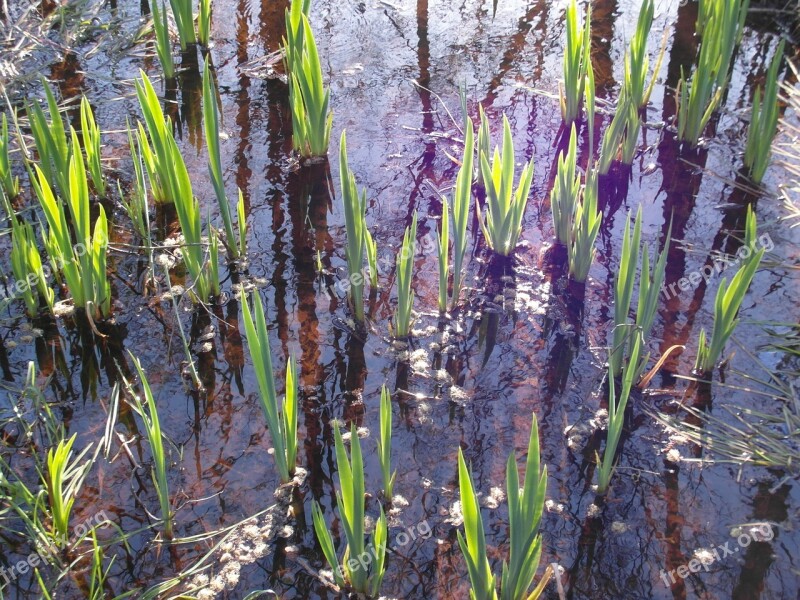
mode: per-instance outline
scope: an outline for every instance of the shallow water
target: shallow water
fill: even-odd
[[[762,77],[777,45],[776,27],[765,17],[749,19],[723,112],[705,149],[687,152],[660,126],[675,114],[671,89],[693,60],[695,5],[659,1],[650,40],[651,65],[656,61],[663,29],[675,24],[646,116],[640,153],[630,170],[618,168],[600,182],[604,219],[586,289],[566,285],[564,256],[555,248],[548,198],[559,148],[566,144],[557,99],[566,3],[499,1],[494,15],[491,3],[313,2],[312,20],[335,113],[330,156],[336,156],[340,131],[346,128],[351,167],[370,194],[367,219],[382,256],[393,258],[414,210],[419,212],[419,240],[432,240],[442,212],[438,192],[449,193],[458,169],[448,155],[460,156],[458,87],[464,84],[473,120],[480,102],[492,120],[496,139],[502,113],[512,122],[518,157],[535,157],[534,184],[513,266],[489,260],[473,218],[467,283],[469,300],[453,319],[440,322],[436,313],[438,270],[433,245],[415,256],[416,335],[406,356],[390,344],[388,324],[394,309],[394,269],[383,273],[380,292],[369,300],[370,330],[364,338],[348,328],[346,302],[334,284],[346,274],[344,221],[339,198],[338,163],[300,167],[292,158],[287,86],[265,66],[265,57],[279,48],[284,26],[282,4],[216,0],[212,55],[221,96],[224,135],[222,153],[228,192],[243,189],[249,226],[247,275],[266,302],[275,367],[282,376],[287,356],[297,356],[302,400],[300,462],[309,475],[295,495],[292,529],[256,562],[244,565],[221,597],[242,599],[250,590],[271,588],[284,598],[335,598],[302,564],[322,565],[309,514],[312,500],[319,501],[330,523],[335,498],[332,418],[377,431],[379,392],[384,383],[393,391],[395,492],[404,498],[391,517],[389,568],[382,590],[390,598],[467,598],[469,584],[457,540],[457,450],[462,447],[483,498],[491,504],[504,484],[507,453],[526,450],[532,411],[539,417],[543,460],[550,469],[541,564],[559,563],[567,598],[788,598],[797,595],[798,536],[788,529],[800,505],[794,481],[771,489],[778,478],[764,470],[665,462],[669,436],[643,409],[673,411],[675,398],[713,408],[724,401],[771,410],[775,401],[726,387],[697,388],[679,377],[691,372],[700,328],[709,329],[718,278],[661,302],[649,349],[655,357],[677,343],[687,347],[669,358],[646,394],[635,398],[610,496],[594,513],[594,452],[602,446],[595,415],[602,408],[605,350],[613,318],[613,284],[626,212],[643,206],[643,236],[655,246],[673,223],[667,285],[701,268],[715,251],[735,252],[749,197],[736,187],[751,85]],[[108,339],[97,344],[71,322],[36,323],[45,333],[28,344],[19,306],[3,317],[2,339],[19,342],[2,357],[5,378],[18,384],[30,359],[49,376],[48,394],[83,445],[102,435],[109,387],[132,368],[126,350],[140,358],[155,391],[165,432],[176,446],[170,483],[177,500],[176,536],[187,537],[229,526],[273,504],[277,480],[253,370],[239,331],[239,303],[232,298],[209,314],[180,309],[208,394],[191,394],[181,373],[184,357],[171,303],[141,295],[142,261],[118,252],[110,262],[118,301]],[[89,53],[87,42],[50,72],[63,78],[62,95],[87,94],[107,135],[105,154],[126,181],[131,173],[122,132],[125,116],[139,116],[131,80],[142,66],[156,79],[161,66],[134,54]],[[73,519],[78,524],[103,509],[126,531],[143,527],[158,504],[146,468],[134,469],[125,453],[90,477]],[[762,268],[743,307],[738,339],[765,364],[775,366],[780,357],[759,347],[765,337],[754,321],[797,322],[796,282],[787,268]],[[134,536],[111,570],[115,592],[164,580],[187,568],[211,547],[200,542],[157,553],[149,530]],[[593,59],[600,98],[616,98],[626,40],[633,34],[638,2],[594,2]],[[203,210],[216,211],[203,148],[199,77],[185,73],[169,104]],[[669,587],[660,574],[690,562],[696,550],[733,542],[732,528],[755,520],[779,523],[773,541],[756,543]],[[779,201],[766,196],[755,203],[761,230],[769,233],[779,258],[796,261],[797,233],[778,223]],[[499,562],[507,547],[506,507],[483,509],[491,557]],[[367,459],[368,515],[377,515],[380,474],[371,434],[362,442]],[[133,4],[100,13],[129,32],[138,26],[139,8]],[[739,350],[731,366],[756,377],[764,373]],[[435,535],[400,544],[397,535],[428,524]],[[115,237],[117,244],[136,243],[119,209]],[[36,584],[21,578],[8,597],[37,597]],[[767,188],[773,190],[786,175],[777,166],[768,173]],[[138,462],[147,461],[147,445],[136,441],[129,447]],[[128,414],[117,427],[129,438],[137,427]],[[64,597],[79,597],[77,580],[64,582]],[[589,140],[583,127],[580,163],[586,164]],[[9,562],[25,549],[0,549]],[[315,271],[318,251],[326,271]]]

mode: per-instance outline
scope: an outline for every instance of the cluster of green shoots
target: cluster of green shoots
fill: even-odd
[[[321,64],[313,32],[308,19],[309,1],[293,0],[290,9],[286,9],[286,25],[287,35],[284,39],[285,64],[289,78],[289,96],[292,118],[294,149],[304,158],[327,156],[333,115],[329,108],[330,90],[324,87]]]
[[[502,151],[496,146],[490,163],[488,154],[484,154],[479,144],[480,158],[480,171],[486,192],[486,206],[484,211],[478,209],[478,219],[489,247],[496,253],[502,256],[509,256],[515,249],[521,229],[522,220],[528,200],[533,174],[533,160],[525,163],[515,191],[514,186],[515,157],[511,129],[507,117],[503,116],[503,136]]]
[[[374,530],[369,548],[365,542],[365,489],[364,466],[360,441],[355,424],[351,425],[350,436],[351,451],[349,457],[337,422],[334,422],[336,464],[339,476],[339,489],[336,493],[336,501],[346,540],[346,546],[341,562],[337,556],[331,531],[326,522],[319,504],[315,500],[312,505],[313,522],[316,535],[326,560],[332,569],[335,583],[340,587],[348,587],[354,592],[372,597],[378,597],[385,570],[385,559],[388,534],[388,525],[382,506]]]
[[[632,232],[630,213],[626,220],[620,262],[614,285],[614,323],[613,338],[609,362],[610,373],[614,376],[619,376],[627,357],[632,356],[631,345],[638,335],[646,341],[654,323],[658,302],[664,280],[671,235],[671,225],[668,231],[664,247],[661,252],[651,258],[648,244],[641,245],[641,232],[642,210],[640,205],[638,209],[635,223]],[[638,283],[638,298],[633,322],[629,317],[637,273],[642,257]],[[637,335],[631,334],[632,330],[636,331]]]
[[[587,13],[583,21],[583,26],[579,25],[578,9],[576,0],[571,0],[566,9],[566,44],[563,62],[563,86],[561,90],[560,99],[562,118],[567,125],[571,125],[578,117],[584,98],[584,88],[586,80],[587,71],[591,69],[590,59],[591,3],[587,7]]]
[[[573,123],[566,155],[563,151],[558,155],[557,172],[551,195],[551,209],[554,228],[558,242],[566,245],[570,243],[573,227],[573,222],[577,205],[579,201],[581,184],[580,176],[577,172],[577,138],[576,129]]]
[[[720,105],[728,83],[730,65],[736,45],[740,42],[743,31],[744,22],[749,5],[749,0],[701,0],[697,24],[698,30],[702,37],[696,70],[690,80],[682,75],[676,94],[678,101],[677,121],[678,139],[696,146],[711,117]]]
[[[297,450],[298,408],[298,383],[295,363],[293,359],[287,362],[285,396],[282,406],[278,401],[273,372],[270,345],[263,304],[260,297],[256,295],[253,300],[252,312],[246,297],[242,300],[243,318],[248,348],[256,373],[259,388],[259,395],[274,450],[274,459],[282,482],[286,483],[292,480],[295,470]]]
[[[4,112],[1,117],[2,120],[0,128],[0,188],[5,196],[10,200],[15,199],[20,193],[19,178],[14,176],[11,169],[10,150],[10,141],[7,118]]]
[[[509,456],[506,469],[506,486],[509,508],[510,547],[508,561],[503,561],[499,596],[495,578],[489,562],[479,503],[470,472],[460,448],[458,459],[460,500],[464,523],[464,533],[458,532],[459,545],[466,562],[471,585],[470,597],[474,600],[534,600],[540,596],[550,577],[550,570],[531,591],[541,557],[542,541],[539,531],[544,505],[547,479],[547,466],[540,467],[540,456],[538,424],[534,413],[532,420],[523,487],[520,488],[518,468],[514,453]]]
[[[126,382],[133,403],[133,407],[143,421],[146,436],[150,446],[153,464],[151,474],[158,498],[160,507],[164,535],[168,540],[173,538],[173,525],[172,520],[173,512],[170,497],[167,474],[168,470],[168,461],[157,408],[151,388],[139,360],[134,355],[130,354],[131,359],[136,369],[140,382],[144,398],[144,402],[133,390],[131,386]]]
[[[474,128],[472,120],[465,114],[465,144],[461,164],[456,180],[453,196],[452,221],[453,253],[453,274],[452,293],[449,303],[452,310],[457,305],[463,284],[463,267],[467,241],[467,225],[472,197],[472,185],[474,150]],[[438,238],[439,262],[439,312],[446,313],[448,305],[448,289],[450,233],[450,211],[447,198],[443,197],[443,207],[441,229]],[[485,118],[481,108],[481,115]]]
[[[343,131],[340,140],[339,154],[340,176],[347,237],[346,254],[349,276],[347,289],[351,307],[358,322],[364,323],[364,284],[363,263],[366,254],[368,259],[371,284],[375,287],[377,276],[377,251],[375,242],[366,225],[367,192],[364,188],[360,195],[356,185],[355,177],[348,164],[346,142],[346,132]]]
[[[42,299],[52,312],[54,300],[54,294],[47,281],[32,224],[16,216],[10,203],[4,198],[7,212],[10,218],[12,226],[12,238],[11,261],[12,269],[15,279],[19,282],[25,282],[21,289],[28,316],[33,317],[38,315]]]
[[[210,37],[212,6],[212,0],[199,0],[198,11],[196,18],[193,11],[192,0],[169,0],[170,7],[172,12],[182,52],[192,51],[198,43],[208,49]],[[169,80],[175,78],[175,66],[172,51],[172,43],[170,35],[170,22],[166,5],[162,0],[159,8],[159,0],[149,0],[155,39],[156,52],[163,69],[165,78]],[[195,20],[197,20],[197,26],[195,30]]]
[[[618,398],[616,392],[615,375],[610,361],[608,378],[609,383],[608,422],[608,434],[602,460],[598,459],[598,485],[597,492],[602,495],[607,492],[614,469],[616,455],[625,419],[625,412],[633,385],[637,382],[649,358],[649,354],[642,357],[643,347],[643,340],[642,329],[626,329],[630,339],[630,352],[621,368],[622,389]]]
[[[212,229],[209,236],[209,260],[205,258],[205,246],[202,233],[203,229],[199,203],[193,192],[191,180],[183,158],[172,133],[171,120],[164,117],[157,95],[148,77],[141,71],[141,80],[136,81],[136,89],[150,139],[149,144],[143,127],[139,124],[139,144],[155,200],[174,203],[184,240],[182,251],[183,260],[194,284],[193,299],[199,302],[206,302],[210,296],[219,294],[218,254],[218,238]]]
[[[51,188],[62,194],[68,193],[69,185],[68,178],[71,150],[68,138],[55,96],[46,81],[42,79],[42,85],[45,93],[48,110],[49,118],[45,115],[40,103],[36,101],[27,106],[27,113],[34,142],[39,159],[39,165]]]
[[[602,220],[602,213],[598,208],[598,181],[596,169],[589,168],[587,172],[581,198],[575,207],[570,243],[568,247],[569,276],[576,282],[585,282],[595,255],[594,243],[597,237]]]
[[[155,38],[156,52],[163,69],[165,78],[171,81],[175,76],[175,67],[172,52],[172,43],[170,38],[169,21],[166,6],[162,3],[159,9],[159,0],[150,0],[150,7],[153,20],[153,27],[155,34]]]
[[[716,365],[727,342],[733,333],[739,321],[737,317],[739,310],[766,249],[763,248],[749,256],[729,282],[727,278],[723,278],[717,291],[714,308],[714,322],[710,342],[707,338],[705,329],[701,330],[695,368],[698,373],[705,375],[709,375]],[[755,216],[752,207],[748,207],[745,235],[745,248],[755,248],[757,225]]]
[[[769,68],[763,93],[761,87],[757,88],[754,95],[750,121],[744,158],[744,165],[748,169],[750,178],[754,183],[761,183],[770,160],[772,142],[776,132],[779,114],[778,105],[778,85],[777,78],[784,51],[785,41],[781,40]]]
[[[242,258],[246,253],[246,222],[244,216],[244,205],[243,196],[240,189],[237,208],[238,222],[238,243],[234,231],[230,205],[225,189],[222,168],[220,146],[220,122],[216,87],[210,74],[209,61],[205,61],[203,76],[203,116],[205,133],[208,150],[208,162],[209,172],[225,230],[225,238],[224,242],[229,256],[234,259]]]
[[[379,436],[377,443],[377,451],[380,463],[383,480],[383,494],[385,499],[391,503],[393,496],[393,488],[396,476],[396,471],[392,473],[391,466],[392,415],[392,409],[391,396],[388,388],[384,385],[381,390],[380,411]]]
[[[417,224],[417,214],[415,210],[411,226],[406,228],[400,252],[397,257],[397,270],[396,274],[398,302],[394,323],[394,335],[399,338],[409,337],[412,317],[413,295],[411,287],[413,276],[413,267],[416,244]]]

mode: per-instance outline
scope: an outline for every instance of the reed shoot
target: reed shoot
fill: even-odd
[[[326,559],[333,570],[337,585],[342,586],[349,585],[353,591],[377,598],[385,572],[385,554],[388,529],[386,518],[382,508],[373,533],[371,548],[368,550],[365,543],[365,516],[364,509],[365,497],[364,468],[360,442],[355,425],[351,425],[351,435],[350,440],[351,450],[349,458],[338,424],[334,421],[334,428],[336,463],[339,475],[339,489],[336,494],[337,504],[347,543],[341,567],[336,554],[331,533],[326,524],[320,508],[315,500],[312,505],[313,520],[316,535]],[[364,568],[358,561],[347,559],[367,555],[374,552],[375,559],[370,568]]]
[[[707,338],[705,329],[701,330],[695,368],[697,372],[703,375],[710,375],[717,363],[727,342],[733,333],[739,322],[737,316],[742,303],[766,249],[763,248],[748,258],[729,282],[726,277],[722,280],[716,294],[714,310],[714,322],[710,342]],[[747,217],[747,238],[755,238],[756,219],[752,210],[749,206]]]
[[[294,149],[304,158],[327,156],[333,115],[329,108],[330,92],[324,85],[321,65],[313,32],[306,16],[301,14],[303,33],[303,47],[299,55],[293,57],[293,63],[290,75],[290,104],[292,113],[293,139]]]
[[[489,122],[482,105],[479,105],[479,124],[477,144],[478,156],[478,169],[480,169],[480,157],[485,156],[488,160],[491,155],[491,131]]]
[[[557,173],[553,189],[551,193],[551,210],[557,241],[569,247],[573,231],[576,208],[579,202],[580,192],[580,176],[577,172],[577,136],[576,129],[573,122],[567,153],[561,152],[558,159]]]
[[[150,0],[151,11],[153,19],[153,27],[155,35],[156,52],[164,72],[164,77],[168,80],[175,78],[175,69],[174,60],[172,54],[172,45],[170,37],[168,17],[166,7],[162,2],[161,8],[158,7],[158,0]]]
[[[292,480],[295,469],[297,442],[297,428],[298,402],[296,370],[293,360],[287,365],[286,378],[286,390],[284,402],[279,405],[274,379],[269,338],[263,304],[259,296],[253,298],[253,308],[252,313],[247,299],[243,298],[242,304],[244,324],[247,344],[256,373],[259,389],[259,396],[265,416],[274,451],[274,459],[282,482],[286,483]]]
[[[640,204],[632,234],[630,227],[632,217],[628,214],[623,235],[621,255],[616,279],[614,285],[614,322],[613,341],[610,356],[610,371],[614,377],[621,372],[627,342],[630,336],[630,326],[629,315],[636,275],[639,263],[641,232],[641,206]]]
[[[0,188],[11,201],[18,196],[20,191],[19,178],[13,175],[12,170],[10,156],[10,140],[7,119],[5,113],[2,116],[2,124],[0,130]]]
[[[590,57],[591,4],[588,5],[583,25],[579,26],[577,0],[571,0],[566,9],[566,45],[563,63],[563,75],[564,79],[560,97],[562,117],[566,125],[571,125],[578,117],[583,100],[587,71],[591,68]]]
[[[748,169],[750,178],[755,183],[761,183],[765,174],[770,161],[772,141],[776,133],[779,114],[778,103],[778,84],[777,80],[778,72],[783,57],[785,44],[783,39],[779,44],[767,73],[766,84],[762,94],[761,87],[756,88],[754,96],[744,158],[744,165]]]
[[[197,35],[199,43],[205,47],[208,48],[210,40],[211,20],[212,10],[212,0],[199,0],[198,30]]]
[[[17,282],[24,282],[21,291],[28,316],[33,317],[38,315],[40,304],[40,298],[44,299],[48,307],[52,310],[54,299],[54,292],[48,285],[32,225],[28,222],[18,219],[6,198],[5,203],[12,225],[12,239],[11,260],[12,270]]]
[[[39,158],[39,164],[51,188],[55,188],[63,194],[67,193],[69,188],[68,179],[69,165],[71,150],[60,112],[54,96],[46,80],[42,78],[42,82],[48,107],[49,120],[45,115],[39,102],[37,101],[28,106],[27,111],[31,130]]]
[[[181,49],[184,52],[197,43],[197,38],[195,32],[194,17],[192,4],[192,0],[170,0],[170,3],[179,37]]]
[[[452,215],[453,255],[453,286],[451,302],[451,308],[455,308],[459,300],[463,283],[464,258],[466,254],[467,238],[467,225],[471,207],[474,148],[473,122],[469,117],[465,117],[465,144],[461,164],[456,180],[453,201]],[[481,115],[485,121],[485,116],[481,110]],[[443,215],[443,228],[445,219]]]
[[[618,399],[616,394],[615,376],[609,365],[609,397],[608,410],[609,414],[608,423],[608,434],[602,460],[599,464],[598,475],[598,494],[605,494],[608,490],[615,466],[615,460],[618,446],[624,424],[626,409],[632,387],[637,382],[650,355],[642,357],[642,351],[643,341],[641,331],[634,329],[631,333],[633,338],[631,351],[629,359],[622,367],[622,388]]]
[[[247,248],[247,233],[248,229],[245,211],[244,197],[240,188],[238,191],[237,214],[237,222],[239,237],[239,245],[238,249],[240,258],[246,256]]]
[[[286,35],[283,39],[283,48],[286,72],[289,77],[296,67],[296,63],[302,59],[304,44],[304,35],[305,31],[303,17],[308,17],[310,12],[310,0],[291,0],[289,8],[285,9]]]
[[[391,396],[387,387],[384,385],[381,391],[379,437],[377,443],[378,454],[380,461],[383,480],[383,491],[385,499],[391,503],[393,496],[393,489],[396,473],[391,471],[392,422],[392,409]]]
[[[508,120],[504,115],[503,122],[504,133],[502,154],[496,146],[491,166],[487,156],[481,154],[480,161],[481,172],[486,192],[486,207],[485,214],[479,211],[478,218],[489,247],[501,256],[509,256],[515,248],[521,229],[521,225],[530,190],[533,173],[533,160],[525,164],[521,173],[516,192],[513,187],[514,179],[515,158],[511,130]]]
[[[449,225],[449,205],[446,198],[442,198],[442,211],[441,228],[437,235],[439,282],[438,306],[440,314],[444,314],[447,310],[448,290],[449,264],[449,248],[450,244]]]
[[[148,381],[138,358],[131,354],[129,354],[138,374],[144,397],[144,404],[138,395],[129,387],[136,411],[143,421],[153,460],[152,477],[159,501],[165,536],[169,541],[173,536],[172,509],[170,498],[167,473],[168,463],[162,435],[157,407]]]
[[[217,96],[215,86],[209,70],[209,60],[204,64],[203,77],[203,117],[206,141],[208,150],[208,166],[209,172],[225,230],[225,245],[229,255],[235,258],[239,258],[239,248],[236,244],[230,205],[225,191],[221,159],[219,129],[219,114],[217,104]]]
[[[84,147],[88,169],[96,192],[102,198],[106,198],[106,182],[102,172],[101,155],[101,133],[99,128],[96,123],[93,112],[87,99],[84,95],[81,100],[81,125]]]
[[[360,323],[364,322],[363,290],[364,284],[364,279],[362,271],[365,253],[371,238],[367,228],[365,215],[367,202],[366,189],[359,196],[354,175],[348,165],[346,142],[346,132],[343,131],[340,140],[339,158],[340,168],[340,177],[342,192],[342,200],[344,208],[347,239],[346,255],[349,274],[349,279],[347,288],[351,307],[354,312],[355,319]]]
[[[416,210],[413,215],[411,227],[406,228],[402,245],[397,260],[397,284],[398,304],[394,321],[394,335],[399,338],[405,338],[409,336],[410,332],[413,302],[413,294],[412,287],[414,259],[416,245],[417,223],[417,215]]]
[[[570,276],[575,282],[585,282],[595,255],[594,245],[602,220],[603,213],[598,210],[598,188],[597,173],[594,169],[590,168],[587,173],[581,201],[576,206],[571,239],[568,250]]]
[[[60,548],[66,547],[70,539],[69,521],[75,501],[87,474],[93,464],[93,460],[82,462],[91,447],[91,443],[72,460],[72,448],[78,434],[74,434],[69,440],[60,440],[56,447],[48,449],[46,464],[46,486],[49,503],[50,516],[52,521],[52,538]]]
[[[649,68],[649,61],[647,53],[647,40],[652,24],[654,16],[654,5],[653,0],[644,0],[641,6],[637,22],[636,30],[631,40],[625,56],[624,67],[624,75],[621,95],[630,98],[635,110],[645,107],[648,103],[652,84],[646,87],[646,80]]]

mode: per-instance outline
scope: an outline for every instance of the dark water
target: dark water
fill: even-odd
[[[494,15],[491,3],[314,2],[311,15],[335,114],[330,156],[337,156],[339,133],[347,129],[351,168],[369,192],[368,221],[382,256],[394,256],[414,210],[419,212],[419,238],[431,240],[441,216],[441,198],[455,182],[461,135],[444,106],[459,120],[458,87],[465,84],[472,118],[482,103],[496,127],[505,113],[513,126],[518,156],[535,157],[534,184],[513,266],[490,261],[473,220],[467,284],[469,299],[452,320],[440,322],[436,313],[438,267],[432,247],[415,257],[416,338],[405,356],[392,348],[387,327],[394,310],[394,271],[383,273],[380,292],[369,300],[370,329],[365,338],[348,330],[346,302],[333,286],[346,271],[344,221],[339,198],[338,164],[300,167],[292,160],[287,86],[263,65],[279,46],[284,26],[283,3],[219,0],[215,4],[212,57],[221,94],[225,139],[221,147],[228,191],[243,190],[250,230],[247,281],[254,281],[267,306],[274,362],[281,379],[287,356],[297,356],[302,399],[300,461],[309,476],[296,493],[288,538],[269,539],[269,552],[241,569],[221,597],[242,599],[250,590],[271,588],[284,598],[335,598],[302,564],[322,565],[311,525],[310,501],[318,501],[331,522],[334,499],[333,418],[377,431],[379,391],[384,383],[393,391],[395,492],[404,498],[390,517],[390,539],[425,522],[435,535],[393,547],[382,591],[396,598],[467,598],[468,580],[456,538],[457,450],[463,448],[479,491],[491,502],[491,488],[504,488],[506,456],[526,450],[532,411],[537,413],[549,476],[542,563],[559,562],[568,598],[796,598],[798,538],[790,529],[799,505],[794,481],[773,488],[778,478],[764,470],[665,462],[670,437],[643,409],[673,411],[675,398],[712,409],[723,401],[774,410],[774,400],[717,385],[700,390],[677,376],[691,374],[700,327],[709,328],[718,278],[661,302],[649,349],[656,356],[678,343],[687,347],[669,358],[646,394],[635,398],[610,496],[595,512],[593,462],[603,437],[593,432],[603,398],[605,347],[613,318],[613,284],[626,212],[643,205],[643,236],[653,245],[664,239],[671,217],[673,239],[668,262],[667,286],[705,265],[713,251],[734,252],[750,201],[781,259],[796,261],[797,234],[776,221],[781,209],[775,197],[753,198],[732,185],[739,169],[751,86],[762,79],[777,44],[778,26],[762,13],[749,19],[715,137],[701,150],[684,151],[661,125],[675,114],[671,89],[694,60],[696,5],[659,1],[649,45],[653,65],[664,29],[675,24],[646,116],[640,153],[630,169],[618,168],[600,183],[604,215],[596,260],[584,289],[566,285],[564,257],[554,248],[549,199],[558,149],[565,144],[556,94],[561,72],[564,3],[500,1]],[[19,384],[29,359],[51,378],[47,394],[82,445],[102,436],[108,391],[121,372],[131,374],[128,349],[140,358],[155,391],[165,432],[178,448],[169,480],[177,502],[176,535],[181,538],[227,527],[274,504],[276,477],[254,375],[239,329],[239,303],[233,298],[209,312],[181,310],[207,394],[190,393],[181,374],[184,358],[171,304],[141,294],[142,261],[119,252],[110,262],[118,305],[106,340],[97,341],[70,322],[33,324],[45,331],[30,344],[18,308],[3,316],[2,339],[19,342],[2,357],[5,379]],[[121,129],[126,116],[139,116],[131,82],[141,66],[157,79],[157,61],[92,51],[88,42],[51,69],[66,97],[85,92],[94,105],[112,166],[128,181],[131,169]],[[84,488],[73,523],[105,510],[126,532],[145,526],[158,503],[147,472],[123,454],[110,464],[101,461]],[[777,266],[760,271],[744,304],[738,339],[766,365],[777,367],[782,357],[760,348],[764,333],[753,321],[797,321],[796,279]],[[194,563],[212,544],[200,542],[158,552],[149,530],[132,537],[130,554],[119,549],[111,584],[116,593],[169,578]],[[635,26],[638,2],[594,2],[593,55],[599,98],[615,98],[622,72],[622,54]],[[166,95],[204,211],[216,211],[203,148],[199,78],[188,71]],[[775,522],[775,539],[751,544],[688,579],[667,587],[659,574],[689,563],[698,549],[724,545],[738,524]],[[506,506],[483,509],[491,557],[499,562],[507,550]],[[372,435],[362,441],[367,460],[368,514],[377,515],[380,474]],[[138,26],[139,3],[127,3],[100,13],[128,31]],[[764,379],[764,373],[740,350],[732,367]],[[36,584],[23,579],[8,591],[9,597],[38,597]],[[137,243],[124,216],[117,210],[117,243]],[[80,575],[63,583],[63,597],[79,597]],[[129,446],[138,462],[148,461],[147,444]],[[765,181],[772,191],[785,175],[775,167]],[[130,417],[117,427],[127,438],[136,433]],[[4,548],[0,555],[14,561],[28,550]],[[580,163],[587,161],[588,141],[584,127]],[[317,274],[317,251],[326,271]]]

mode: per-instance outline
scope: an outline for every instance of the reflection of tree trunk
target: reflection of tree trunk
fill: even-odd
[[[613,62],[610,52],[614,34],[615,16],[618,12],[618,2],[614,0],[593,0],[591,4],[592,8],[591,31],[591,62],[594,70],[597,98],[607,98],[612,91],[616,84],[613,74]]]
[[[235,117],[235,123],[238,134],[238,140],[234,156],[234,163],[236,167],[236,185],[243,191],[245,214],[249,215],[251,206],[249,184],[253,173],[249,167],[248,153],[250,146],[250,121],[251,123],[249,90],[251,83],[250,79],[239,68],[238,91],[236,95],[236,101],[237,109]],[[238,0],[236,16],[237,22],[236,33],[236,57],[238,66],[248,62],[249,27],[248,29],[249,8],[246,0]],[[265,1],[262,6],[274,4]]]
[[[178,83],[181,93],[181,100],[180,111],[176,113],[179,122],[178,127],[181,132],[185,126],[189,139],[189,143],[199,151],[203,145],[202,122],[202,110],[201,106],[202,96],[202,80],[199,67],[197,48],[193,46],[182,53],[181,67],[178,73]]]
[[[670,463],[665,469],[661,477],[664,482],[664,498],[667,510],[665,518],[665,524],[663,540],[665,545],[665,572],[661,577],[666,577],[673,597],[677,600],[683,600],[687,597],[684,579],[674,574],[675,583],[669,578],[669,573],[688,563],[688,559],[681,550],[681,534],[685,519],[681,512],[680,502],[679,469],[677,464]]]

